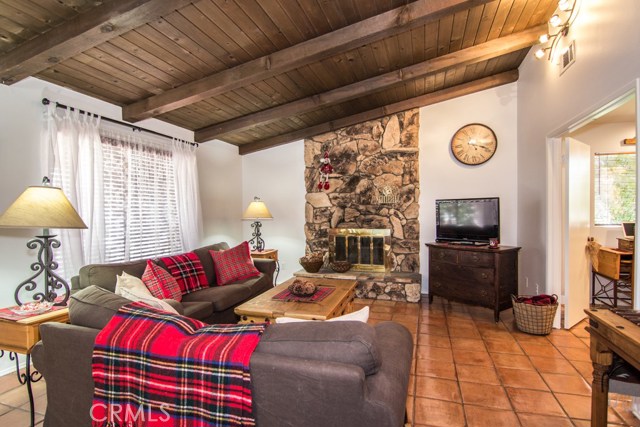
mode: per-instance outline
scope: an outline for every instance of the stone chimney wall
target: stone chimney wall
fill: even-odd
[[[391,230],[392,240],[391,250],[392,272],[419,272],[419,170],[418,165],[419,115],[418,108],[323,134],[306,140],[304,148],[306,196],[305,215],[306,219],[305,230],[307,251],[328,251],[328,229],[333,228],[387,228]],[[318,190],[321,160],[325,152],[329,153],[333,172],[329,177],[330,189]]]

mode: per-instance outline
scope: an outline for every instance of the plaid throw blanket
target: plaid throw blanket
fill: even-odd
[[[250,358],[265,329],[266,324],[230,325],[208,325],[193,319],[160,311],[141,303],[134,302],[123,306],[96,338],[93,356],[94,399],[91,414],[94,426],[196,427],[213,426],[255,426],[252,411],[249,364]]]

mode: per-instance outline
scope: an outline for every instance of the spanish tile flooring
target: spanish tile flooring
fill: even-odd
[[[412,332],[416,343],[407,403],[410,424],[417,427],[427,426],[556,427],[589,427],[591,367],[588,348],[588,335],[581,323],[569,331],[555,330],[548,336],[534,336],[522,333],[516,329],[511,310],[502,311],[500,323],[494,323],[492,310],[453,303],[437,298],[430,307],[426,298],[419,304],[356,299],[356,310],[365,305],[370,305],[370,324],[391,319],[403,324]],[[29,422],[28,404],[26,389],[18,384],[15,374],[0,377],[0,426],[27,426]],[[630,397],[611,394],[609,417],[610,426],[640,426],[640,422],[630,412]],[[34,384],[36,422],[41,425],[46,404],[44,381]]]

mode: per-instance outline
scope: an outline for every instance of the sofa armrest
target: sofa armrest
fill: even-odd
[[[40,326],[42,341],[35,346],[32,352],[34,366],[45,377],[47,394],[46,425],[50,427],[65,426],[91,426],[90,411],[92,403],[94,388],[94,383],[92,377],[92,358],[94,343],[99,330],[75,325],[56,323],[45,323]]]
[[[276,268],[276,261],[269,259],[259,259],[255,258],[257,259],[253,259],[255,267],[269,278],[269,282],[273,284],[274,280],[274,275]]]

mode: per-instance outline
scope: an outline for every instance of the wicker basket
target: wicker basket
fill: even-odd
[[[330,263],[330,266],[332,270],[338,273],[343,273],[349,270],[352,266],[350,262],[346,261],[334,261]]]
[[[304,260],[303,258],[300,258],[299,262],[306,272],[313,273],[315,273],[319,271],[322,266],[323,266],[324,262],[323,260],[313,261]]]
[[[518,329],[523,332],[536,335],[546,335],[551,334],[553,322],[558,306],[556,294],[556,303],[547,305],[535,305],[518,302],[515,295],[511,295],[514,315]]]

